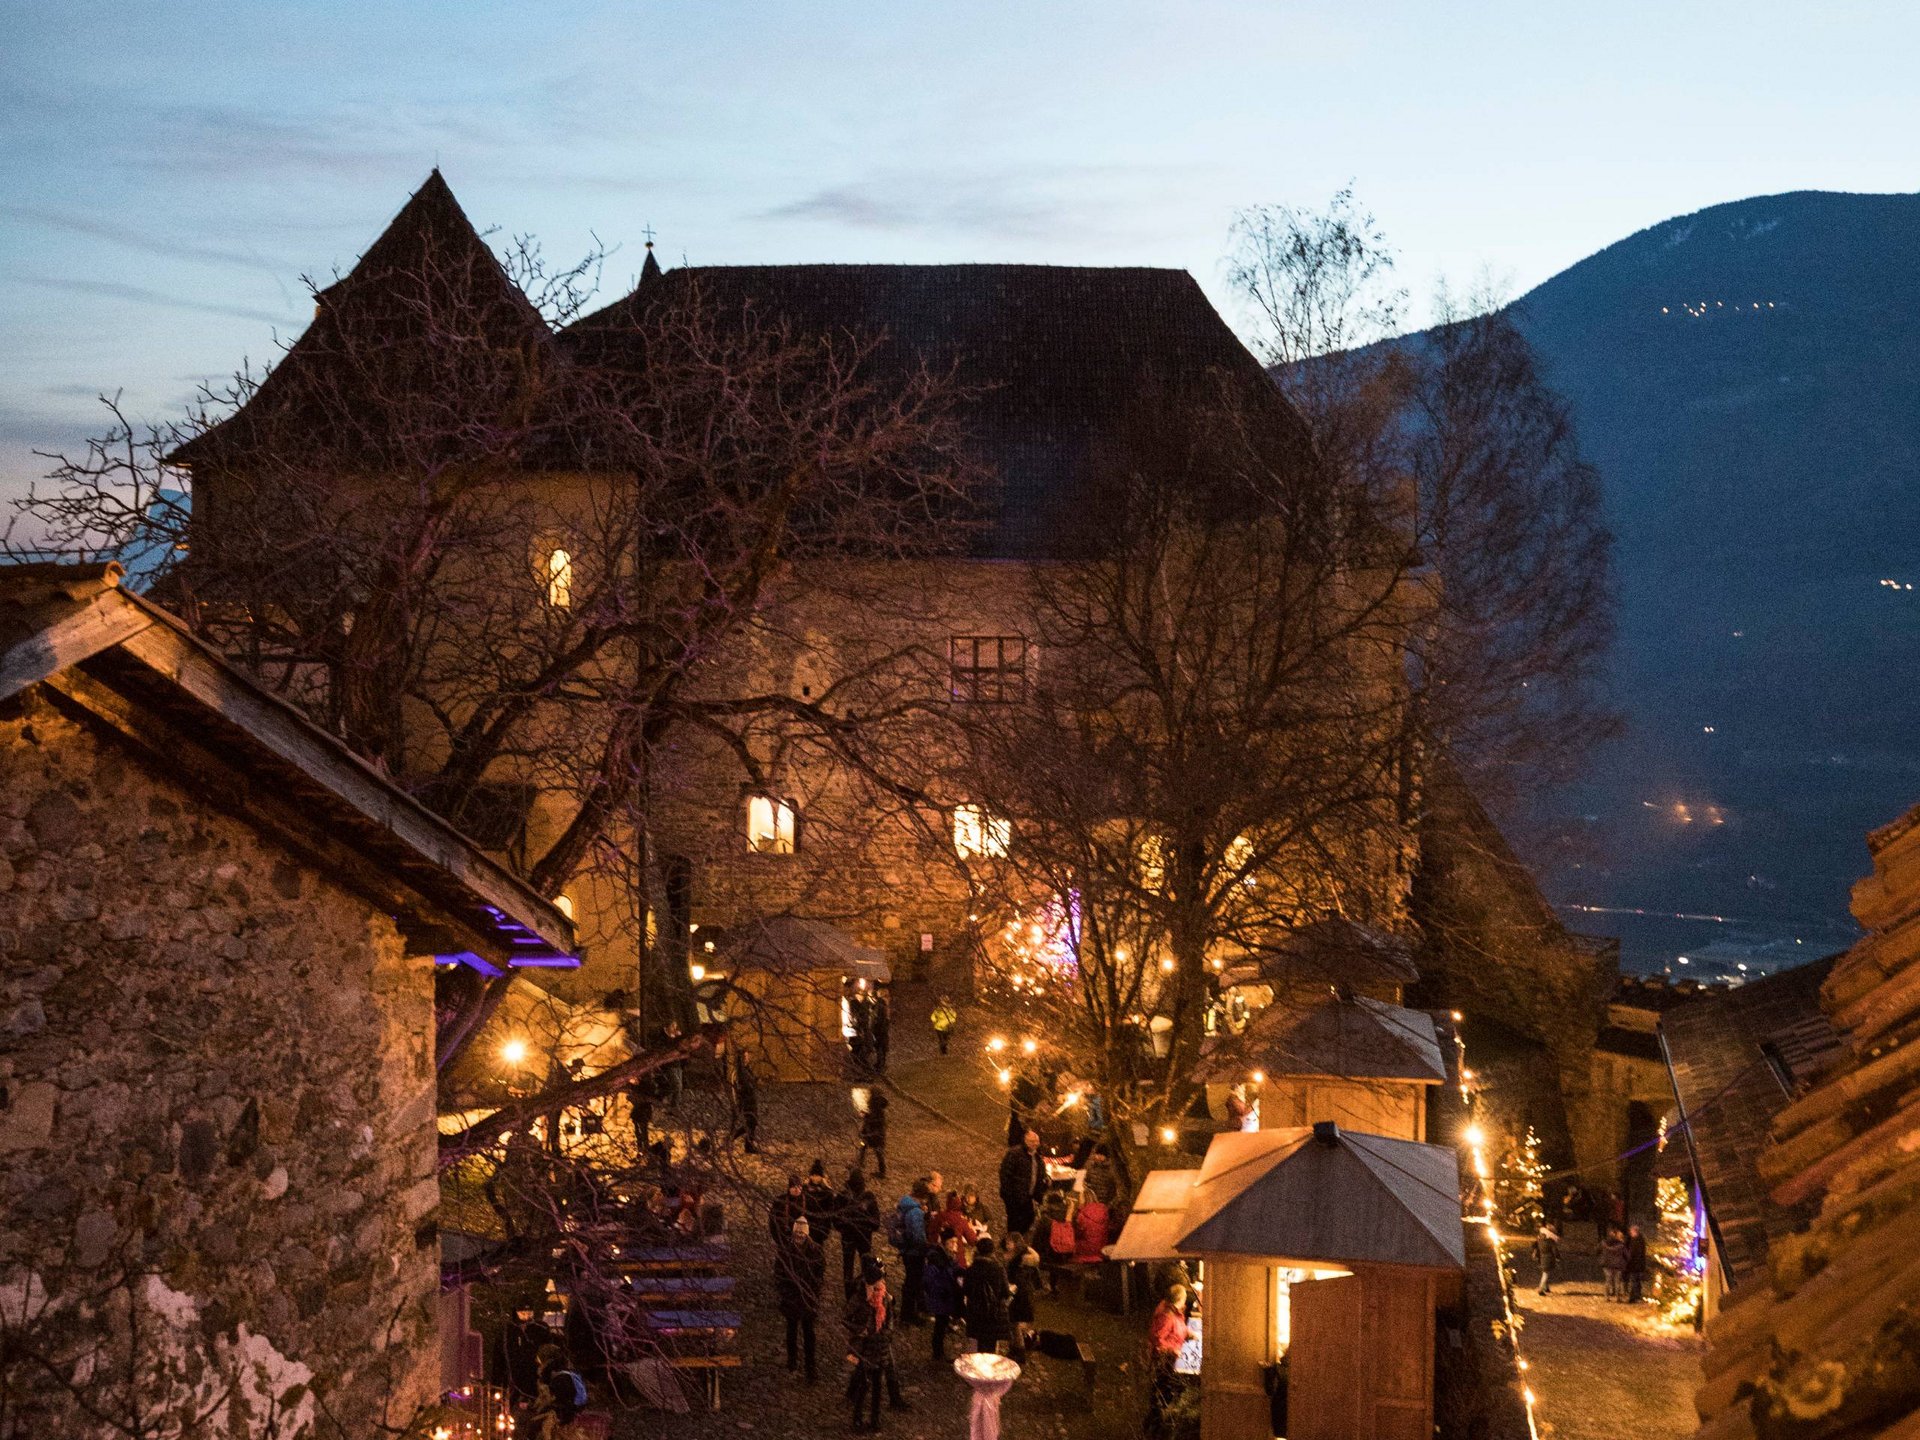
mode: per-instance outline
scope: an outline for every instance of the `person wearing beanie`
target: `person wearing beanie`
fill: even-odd
[[[812,1236],[812,1226],[803,1214],[792,1222],[785,1244],[775,1251],[777,1297],[786,1325],[787,1368],[790,1373],[798,1369],[803,1354],[805,1381],[809,1386],[817,1383],[816,1346],[816,1324],[825,1271],[825,1248]]]
[[[795,1221],[806,1215],[804,1188],[799,1174],[788,1174],[785,1189],[772,1203],[769,1210],[768,1229],[777,1253],[788,1241]]]

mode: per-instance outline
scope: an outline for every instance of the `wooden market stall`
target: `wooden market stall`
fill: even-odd
[[[705,994],[728,986],[742,998],[727,1006],[736,1040],[754,1048],[764,1078],[789,1081],[839,1080],[845,1055],[844,1003],[850,987],[878,988],[891,980],[890,968],[882,952],[859,944],[827,922],[782,915],[737,928],[703,955]]]
[[[1107,1253],[1119,1260],[1197,1259],[1203,1267],[1205,1338],[1200,1372],[1202,1440],[1263,1440],[1280,1432],[1291,1440],[1423,1440],[1432,1434],[1435,1311],[1458,1299],[1465,1263],[1457,1158],[1452,1149],[1349,1131],[1325,1121],[1314,1126],[1216,1135],[1199,1172],[1153,1172],[1120,1238]],[[1271,1391],[1284,1374],[1286,1428],[1276,1432]]]
[[[1429,1014],[1368,996],[1329,992],[1307,1006],[1277,1002],[1254,1014],[1241,1033],[1208,1036],[1198,1073],[1206,1083],[1212,1113],[1223,1114],[1227,1087],[1244,1083],[1249,1097],[1258,1100],[1260,1128],[1290,1128],[1328,1120],[1348,1129],[1418,1142],[1427,1139],[1428,1090],[1450,1079],[1436,1023]]]

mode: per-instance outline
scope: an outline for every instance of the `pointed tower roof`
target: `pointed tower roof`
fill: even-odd
[[[1457,1155],[1449,1148],[1342,1130],[1329,1121],[1315,1126],[1215,1135],[1185,1210],[1175,1248],[1182,1254],[1235,1254],[1312,1264],[1391,1264],[1454,1269],[1465,1266]]]
[[[645,258],[636,289],[660,278],[663,272],[654,252],[653,241],[647,240],[645,250]]]
[[[463,340],[481,339],[490,352],[554,351],[553,333],[469,220],[436,167],[347,274],[316,293],[316,318],[274,367],[242,409],[172,453],[170,463],[190,467],[242,456],[249,445],[271,443],[271,433],[286,421],[325,425],[327,408],[349,409],[375,430],[387,379],[395,382],[393,394],[403,394],[418,356],[408,354],[409,342],[425,342],[435,329],[455,329]]]

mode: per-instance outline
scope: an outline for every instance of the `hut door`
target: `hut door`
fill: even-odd
[[[1365,1356],[1362,1347],[1363,1290],[1359,1278],[1345,1277],[1298,1283],[1290,1287],[1291,1325],[1287,1440],[1372,1440],[1372,1418],[1364,1387]]]

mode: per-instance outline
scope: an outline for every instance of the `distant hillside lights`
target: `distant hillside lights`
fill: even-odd
[[[1691,318],[1704,318],[1713,313],[1732,314],[1747,314],[1774,310],[1777,304],[1771,301],[1729,302],[1703,300],[1695,302],[1685,302],[1679,307],[1662,306],[1659,313],[1669,315],[1677,312]]]
[[[1896,591],[1911,592],[1915,586],[1910,582],[1903,582],[1888,578],[1882,578],[1877,582],[1879,586]]]

